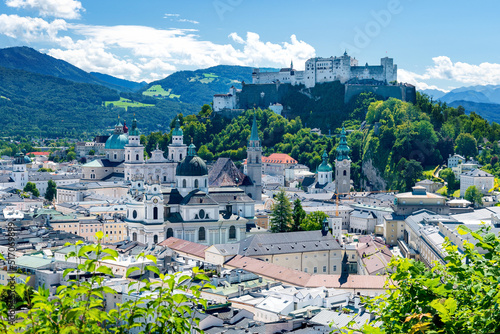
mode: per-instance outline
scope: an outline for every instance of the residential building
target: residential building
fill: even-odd
[[[460,174],[460,196],[464,197],[467,189],[471,186],[475,186],[482,194],[487,194],[494,186],[494,176],[487,172],[483,171],[479,169],[474,169],[474,170]]]

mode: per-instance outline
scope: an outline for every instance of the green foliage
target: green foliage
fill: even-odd
[[[476,156],[478,152],[477,148],[477,144],[476,140],[471,134],[467,133],[462,133],[457,137],[456,142],[456,150],[458,154],[460,154],[465,157],[472,157]]]
[[[270,220],[271,232],[275,233],[284,232],[288,232],[293,221],[291,205],[289,200],[283,188],[274,198],[275,202],[272,206],[272,211],[270,215]]]
[[[55,199],[57,192],[57,186],[55,182],[56,181],[50,180],[48,182],[48,186],[46,191],[45,198],[46,199],[49,201],[53,201]]]
[[[460,184],[459,180],[457,180],[454,173],[451,168],[446,168],[442,170],[441,170],[439,174],[440,177],[447,182],[447,187],[448,191],[450,194],[459,188]]]
[[[471,234],[477,242],[476,247],[465,240],[463,253],[458,251],[458,247],[448,240],[444,244],[447,265],[434,261],[432,270],[427,269],[423,263],[418,261],[394,257],[390,264],[395,269],[388,282],[389,293],[373,298],[363,298],[369,310],[376,314],[375,322],[380,322],[380,328],[374,328],[370,325],[350,329],[366,333],[474,333],[481,334],[500,332],[500,323],[498,279],[500,271],[496,264],[500,261],[500,238],[484,226],[479,233],[473,232],[463,225],[459,227],[459,234]]]
[[[303,210],[300,199],[297,198],[293,203],[292,219],[292,223],[290,227],[290,231],[295,232],[293,231],[298,231],[301,229],[301,225],[306,217],[306,212]]]
[[[315,211],[317,212],[312,212],[308,214],[307,215],[300,226],[302,230],[307,231],[318,230],[322,229],[322,225],[325,218],[329,218],[327,214],[321,211]]]
[[[25,192],[30,192],[34,195],[32,196],[39,197],[40,195],[38,188],[37,190],[36,184],[28,181],[23,190]]]
[[[40,168],[36,171],[39,172],[47,172],[51,173],[55,171],[50,168],[42,168],[44,167]]]
[[[467,200],[473,203],[474,205],[479,206],[483,204],[482,202],[482,198],[483,196],[477,188],[476,186],[469,186],[466,190],[464,197]]]
[[[199,114],[200,117],[209,117],[212,113],[212,109],[210,105],[206,104],[204,104],[201,109],[200,113]]]
[[[130,280],[128,294],[132,297],[109,312],[105,312],[104,297],[112,298],[118,292],[104,285],[105,276],[113,276],[111,269],[101,263],[101,260],[117,260],[118,254],[114,249],[104,249],[101,245],[101,241],[104,236],[102,232],[97,232],[98,244],[84,245],[77,241],[74,251],[67,253],[66,258],[79,257],[83,261],[77,266],[78,271],[91,274],[88,280],[80,280],[78,275],[67,284],[59,286],[54,296],[49,296],[49,290],[40,288],[31,295],[26,284],[17,284],[15,291],[24,301],[20,305],[28,308],[28,312],[16,314],[17,322],[11,325],[7,322],[7,303],[0,301],[0,330],[5,333],[21,332],[26,333],[93,333],[112,334],[138,332],[142,334],[149,333],[179,333],[202,332],[198,327],[199,321],[194,315],[197,305],[206,305],[206,301],[201,298],[201,290],[210,286],[208,277],[195,267],[191,276],[180,273],[172,274],[161,274],[156,266],[156,259],[153,255],[138,254],[135,260],[149,260],[151,264],[127,269],[126,278],[133,274],[145,277],[152,275],[158,277],[153,281],[146,278],[139,280]],[[75,269],[69,268],[64,271],[64,276],[74,273]],[[6,286],[0,286],[1,294],[10,289]]]

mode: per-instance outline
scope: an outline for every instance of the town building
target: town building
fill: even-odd
[[[418,210],[424,209],[428,209],[439,214],[449,214],[449,207],[446,203],[446,197],[436,194],[427,192],[426,188],[419,186],[413,186],[411,192],[400,193],[395,195],[395,199],[392,207],[396,215],[407,216]]]
[[[468,160],[466,158],[458,154],[455,154],[451,155],[451,153],[448,158],[447,168],[452,168],[456,167],[460,164],[464,163]]]
[[[474,170],[460,174],[460,196],[464,197],[467,189],[471,186],[475,186],[482,194],[487,194],[494,186],[494,176],[487,172],[483,171],[479,169],[474,169]]]

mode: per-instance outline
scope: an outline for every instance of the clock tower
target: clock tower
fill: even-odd
[[[340,137],[340,142],[336,150],[337,152],[337,157],[335,163],[335,189],[337,194],[344,194],[350,192],[350,174],[351,160],[349,156],[350,150],[349,146],[347,145],[346,132],[343,126]]]

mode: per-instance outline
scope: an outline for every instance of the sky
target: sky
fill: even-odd
[[[152,81],[161,79],[176,71],[204,68],[221,64],[261,67],[287,67],[292,59],[296,69],[303,69],[305,60],[314,57],[339,56],[345,51],[359,60],[359,64],[379,65],[382,57],[392,57],[398,66],[398,81],[413,83],[420,89],[437,89],[448,91],[461,86],[500,84],[500,2],[491,0],[478,2],[458,0],[366,0],[348,1],[324,0],[137,0],[0,0],[0,48],[26,45],[75,65],[88,72],[95,71],[134,81]]]

